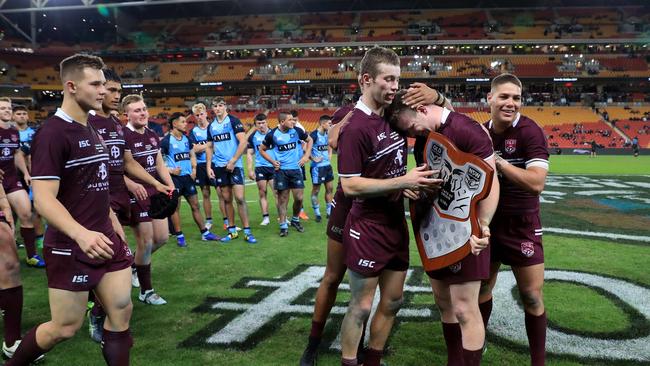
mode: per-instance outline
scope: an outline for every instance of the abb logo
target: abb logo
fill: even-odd
[[[72,279],[72,283],[87,283],[88,281],[88,275],[74,275]]]
[[[358,265],[364,267],[370,268],[374,268],[374,266],[376,262],[374,261],[369,260],[365,259],[361,259],[358,261]]]

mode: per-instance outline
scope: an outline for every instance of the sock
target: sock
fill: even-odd
[[[38,326],[36,326],[28,331],[22,339],[21,343],[11,359],[6,362],[4,366],[18,366],[29,365],[33,361],[43,354],[47,352],[47,350],[44,350],[39,347],[36,341],[36,330]]]
[[[263,214],[263,220],[269,220],[269,214],[267,213],[268,214]]]
[[[380,366],[380,362],[383,354],[383,350],[377,350],[370,348],[369,347],[365,353],[364,361],[363,365],[366,366]]]
[[[208,231],[207,227],[206,229],[205,227],[204,229],[200,231],[202,235],[205,235]]]
[[[448,323],[442,322],[443,334],[447,349],[447,366],[463,366],[463,359],[462,336],[461,329],[459,323]]]
[[[312,322],[310,334],[310,339],[313,338],[317,338],[320,340],[321,337],[325,326],[325,322],[321,322],[315,321],[312,320]]]
[[[181,237],[184,238],[184,235],[182,231],[179,231],[177,232],[173,235],[177,236],[177,238]]]
[[[17,287],[1,290],[0,291],[0,308],[3,312],[4,326],[4,341],[8,347],[12,347],[16,340],[19,340],[21,335],[21,325],[23,301],[23,286],[17,286]]]
[[[532,366],[544,365],[545,361],[545,345],[546,337],[547,319],[545,312],[539,316],[535,316],[525,312],[525,325],[530,347],[531,363]]]
[[[228,227],[229,226],[229,222],[228,218],[223,218],[223,221],[224,225]]]
[[[314,337],[310,336],[308,339],[308,343],[307,348],[311,350],[316,350],[318,347],[321,341],[321,337]]]
[[[147,265],[136,265],[136,270],[138,279],[140,283],[140,293],[143,294],[148,290],[152,289],[151,276],[151,264]]]
[[[491,315],[493,305],[493,301],[491,297],[488,301],[479,304],[479,307],[482,318],[484,325],[484,329],[487,331],[488,322]]]
[[[480,366],[481,362],[482,354],[483,349],[479,349],[474,351],[472,351],[464,349],[462,350],[463,354],[464,366]]]
[[[108,366],[129,366],[129,359],[130,349],[134,343],[129,329],[119,332],[115,332],[104,329],[103,334],[103,338],[101,344],[103,356]]]
[[[212,224],[212,219],[211,217],[207,217],[206,220],[206,224]]]
[[[300,221],[299,217],[293,216],[291,219],[292,222],[298,222]]]
[[[90,311],[93,316],[97,317],[101,317],[106,316],[106,314],[101,305],[99,302],[100,301],[95,300],[94,303],[94,304]]]
[[[341,366],[358,366],[358,362],[356,358],[352,359],[348,359],[342,358],[341,361]]]
[[[25,228],[21,227],[20,229],[21,235],[23,239],[26,251],[28,258],[32,258],[36,254],[36,250],[35,237],[36,237],[34,228]]]
[[[251,230],[250,227],[245,227],[244,226],[243,231],[245,235],[249,235],[251,234]]]
[[[288,229],[288,224],[286,221],[282,223],[280,223],[280,229]]]
[[[314,210],[316,216],[321,216],[320,211],[320,207],[318,199],[318,196],[313,196],[312,194],[311,198],[312,206]]]
[[[236,226],[228,226],[228,232],[231,233],[235,233],[236,235],[237,229],[236,231]]]
[[[333,203],[329,202],[326,205],[326,214],[329,215],[331,214],[332,204]]]

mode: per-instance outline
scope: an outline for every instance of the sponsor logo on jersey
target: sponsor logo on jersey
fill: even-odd
[[[278,147],[278,151],[289,151],[295,149],[297,145],[295,142],[291,143],[276,146]]]
[[[218,134],[211,136],[213,137],[213,141],[219,142],[231,140],[231,135],[229,132],[225,132],[225,133]]]

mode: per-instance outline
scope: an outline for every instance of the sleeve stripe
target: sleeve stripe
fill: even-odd
[[[34,180],[60,180],[60,177],[56,176],[32,176],[31,179]]]
[[[526,164],[526,168],[533,167],[539,167],[544,169],[547,170],[549,169],[549,163],[545,161],[542,161],[539,160],[535,161],[531,161]]]
[[[495,155],[494,151],[491,155],[483,159],[484,160],[486,161],[489,160],[495,156]]]
[[[361,173],[351,174],[344,174],[338,173],[339,177],[357,177],[361,176]]]

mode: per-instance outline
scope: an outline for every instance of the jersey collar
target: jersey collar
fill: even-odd
[[[71,117],[65,112],[60,108],[57,108],[55,115],[56,116],[60,118],[69,123],[73,123],[74,121],[72,117]]]
[[[363,103],[361,99],[360,98],[354,107],[362,111],[369,116],[373,113],[371,109],[364,103]]]

